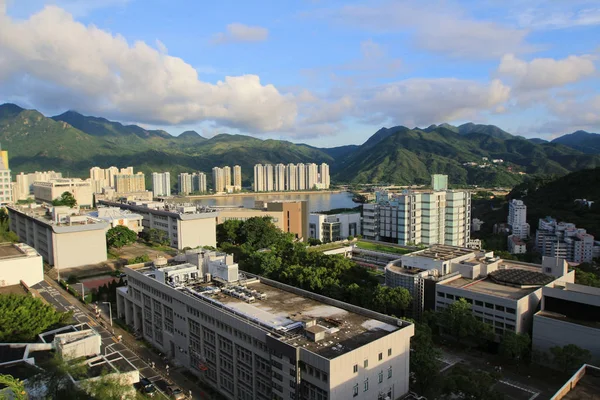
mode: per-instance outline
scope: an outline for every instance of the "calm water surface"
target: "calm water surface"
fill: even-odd
[[[248,208],[254,207],[255,201],[259,200],[263,201],[284,200],[304,200],[308,201],[309,208],[310,212],[323,211],[340,208],[352,208],[358,205],[352,201],[352,194],[347,192],[340,193],[322,193],[277,195],[269,194],[261,194],[241,196],[206,198],[194,200],[197,203],[209,206],[242,206]]]

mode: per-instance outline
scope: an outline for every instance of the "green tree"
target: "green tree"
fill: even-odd
[[[471,344],[481,344],[493,337],[493,332],[492,327],[478,320],[472,313],[471,306],[464,298],[463,297],[451,304],[439,313],[439,323],[441,328],[462,343]]]
[[[316,238],[309,238],[308,240],[308,244],[311,246],[321,245],[322,244],[321,240],[320,240]]]
[[[240,229],[243,222],[239,220],[227,220],[221,224],[217,225],[216,234],[217,244],[220,248],[224,243],[229,243],[235,245],[240,244],[239,241]]]
[[[478,370],[459,364],[452,368],[450,373],[445,377],[443,386],[443,393],[460,399],[477,400],[485,399],[486,400],[498,400],[503,399],[503,395],[499,392],[495,391],[493,387],[498,380],[498,375]]]
[[[564,346],[555,346],[550,349],[553,363],[564,372],[570,372],[577,369],[582,365],[590,361],[591,357],[591,353],[589,350],[583,349],[576,345],[572,344],[569,344]]]
[[[120,248],[126,245],[133,243],[137,240],[137,234],[133,231],[127,227],[122,225],[118,225],[114,227],[109,229],[106,234],[107,246],[111,248]]]
[[[167,232],[154,228],[150,228],[146,236],[149,242],[150,242],[162,245],[169,245],[170,241]]]
[[[101,400],[113,400],[134,399],[138,397],[133,386],[128,383],[125,378],[119,375],[104,375],[98,379],[85,382],[82,384],[82,388],[91,398]]]
[[[0,374],[0,385],[5,386],[11,390],[13,395],[11,396],[7,396],[6,399],[10,398],[16,400],[26,400],[29,398],[25,389],[25,385],[21,380],[17,379],[10,375],[4,375]],[[0,393],[0,399],[4,400],[4,398]]]
[[[403,315],[410,304],[412,300],[411,296],[407,289],[398,287],[394,288],[378,285],[375,289],[372,295],[373,309],[386,314]]]
[[[9,342],[27,342],[34,341],[37,335],[47,330],[52,327],[66,324],[72,318],[72,312],[64,313],[57,312],[51,305],[46,304],[39,299],[28,296],[16,295],[0,295],[0,342],[4,343]]]
[[[502,338],[499,348],[499,352],[502,357],[510,361],[516,362],[518,365],[523,360],[529,358],[531,340],[528,334],[518,334],[513,332],[507,331]]]
[[[66,191],[62,193],[62,194],[59,198],[55,199],[52,201],[52,205],[57,206],[63,206],[74,207],[78,204],[74,196],[71,192]]]
[[[417,392],[427,397],[434,397],[440,388],[440,365],[441,351],[435,346],[433,342],[431,329],[426,324],[415,323],[415,334],[411,339],[410,368],[411,375],[413,379],[413,385]]]
[[[575,268],[575,282],[578,284],[595,287],[600,287],[600,278],[599,274],[592,272],[588,272],[582,269],[580,264],[579,268]]]
[[[41,363],[40,366],[44,371],[33,380],[35,386],[46,389],[46,398],[54,400],[75,400],[84,399],[83,394],[73,382],[71,378],[72,376],[76,381],[86,376],[87,369],[87,364],[80,362],[84,360],[67,360],[62,358],[60,354],[56,353],[52,358]]]
[[[245,221],[240,227],[239,232],[238,241],[245,244],[251,248],[257,250],[270,247],[278,243],[281,239],[283,234],[273,223],[270,217],[252,217]]]

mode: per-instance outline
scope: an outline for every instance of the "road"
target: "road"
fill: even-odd
[[[40,282],[32,287],[50,304],[60,311],[72,311],[74,320],[78,323],[87,323],[102,336],[101,350],[104,355],[117,351],[139,370],[141,377],[145,377],[155,384],[161,397],[168,398],[164,392],[170,381],[180,387],[187,393],[191,390],[193,399],[210,399],[200,388],[172,367],[168,373],[165,368],[166,364],[158,355],[138,342],[128,333],[117,327],[111,328],[108,321],[103,319],[97,320],[92,309],[88,308],[61,288],[61,287],[47,276],[45,281]],[[122,335],[123,340],[119,343],[115,335]]]

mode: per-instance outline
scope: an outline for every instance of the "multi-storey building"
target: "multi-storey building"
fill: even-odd
[[[142,223],[144,232],[154,229],[163,232],[170,246],[178,249],[193,248],[200,246],[209,246],[216,247],[216,225],[217,213],[213,210],[201,206],[174,204],[159,202],[122,202],[100,201],[100,203],[109,206],[131,211],[143,217]]]
[[[221,193],[225,192],[226,186],[224,168],[214,167],[212,170],[213,185],[213,189],[214,193]]]
[[[448,177],[447,175],[437,174],[433,174],[431,178],[432,182],[432,190],[437,191],[449,190],[448,189]]]
[[[532,347],[536,354],[545,353],[549,354],[551,348],[557,346],[561,347],[572,344],[589,351],[592,356],[591,362],[597,365],[600,361],[600,324],[597,319],[600,314],[600,288],[591,287],[567,282],[556,282],[543,288],[541,295],[541,309],[534,315],[533,322]]]
[[[306,188],[309,190],[315,189],[317,187],[318,179],[318,166],[314,163],[308,163],[310,164],[306,164]]]
[[[22,172],[15,177],[16,182],[15,189],[13,193],[14,201],[23,200],[27,199],[31,195],[33,194],[33,183],[37,181],[42,182],[46,182],[53,179],[62,179],[62,173],[53,171],[45,171],[41,172],[37,171],[35,172],[26,174]]]
[[[530,227],[526,220],[526,216],[527,208],[523,201],[514,199],[509,202],[508,226],[509,224],[512,234],[521,239],[525,239],[529,237],[530,231]]]
[[[207,192],[207,187],[206,176],[203,172],[199,172],[197,173],[193,173],[192,176],[192,192],[196,192],[203,193]]]
[[[594,236],[587,233],[585,229],[577,228],[574,223],[558,222],[550,217],[539,220],[538,230],[536,232],[536,247],[543,256],[561,257],[573,262],[591,262],[594,256]]]
[[[404,287],[411,293],[413,300],[412,317],[419,318],[424,310],[432,309],[439,310],[457,300],[463,298],[472,305],[474,315],[483,322],[493,325],[497,334],[502,334],[504,330],[520,333],[529,332],[541,295],[542,287],[558,281],[563,282],[574,282],[574,271],[568,272],[566,260],[556,258],[544,257],[542,265],[531,264],[504,260],[489,252],[442,245],[434,245],[427,249],[401,256],[399,260],[389,263],[385,270],[386,285],[392,287]]]
[[[242,175],[241,166],[237,165],[236,164],[233,168],[233,183],[234,191],[238,191],[241,190],[242,186]]]
[[[274,169],[273,165],[268,164],[264,166],[264,191],[268,191],[267,192],[275,190],[274,186],[276,183],[274,172]]]
[[[338,241],[353,236],[361,235],[361,218],[360,213],[343,213],[331,215],[315,213],[311,213],[309,217],[309,235],[311,238],[318,239],[323,242],[329,242]]]
[[[277,191],[285,191],[286,189],[286,169],[285,165],[280,163],[280,164],[275,165],[274,172],[274,190]]]
[[[256,192],[261,192],[265,191],[265,181],[264,166],[260,164],[256,164],[254,167],[254,173],[253,190]]]
[[[306,169],[305,164],[301,163],[297,163],[297,182],[296,184],[297,190],[305,190],[306,188]]]
[[[47,263],[59,269],[65,269],[100,263],[107,260],[107,252],[105,232],[108,228],[108,223],[87,215],[80,214],[78,209],[70,209],[66,207],[42,207],[33,205],[26,206],[7,206],[10,220],[10,229],[15,232],[21,241],[36,249]]]
[[[114,179],[115,184],[114,188],[117,193],[126,193],[143,192],[146,190],[145,185],[145,176],[141,171],[136,174],[120,174],[115,176]]]
[[[224,187],[227,188],[231,186],[232,186],[232,176],[231,169],[229,166],[225,166],[222,168],[223,172]]]
[[[11,172],[9,166],[8,152],[5,150],[0,150],[0,206],[13,203],[13,187],[11,177]]]
[[[187,195],[194,191],[193,188],[192,178],[192,174],[188,173],[180,173],[178,177],[178,186],[179,194],[182,195]]]
[[[297,190],[297,182],[298,184],[297,175],[297,166],[294,164],[288,164],[286,167],[286,190],[291,191]]]
[[[42,258],[38,252],[32,247],[26,244],[20,243],[0,243],[0,287],[16,285],[19,285],[22,280],[26,285],[32,286],[44,280],[44,271]]]
[[[414,333],[414,326],[408,322],[249,274],[240,275],[232,256],[202,249],[185,254],[184,264],[168,265],[162,260],[151,267],[125,268],[128,285],[117,289],[117,309],[128,325],[141,332],[144,338],[179,365],[184,366],[226,397],[246,400],[295,399],[397,399],[409,391],[409,366],[410,338]]]
[[[92,183],[92,187],[95,193],[102,193],[104,188],[109,187],[116,189],[116,177],[119,175],[134,175],[133,167],[126,167],[120,169],[114,166],[112,166],[106,169],[103,169],[99,167],[92,167],[90,170],[90,179]],[[143,191],[145,190],[145,182],[144,185],[144,189],[140,190],[133,190],[122,193],[125,193]]]
[[[68,192],[72,193],[79,207],[90,208],[93,206],[93,192],[91,182],[90,180],[84,180],[77,178],[62,178],[60,179],[53,179],[46,182],[34,182],[33,186],[34,196],[36,200],[48,203],[52,203],[52,201],[60,197],[63,193]]]
[[[153,189],[153,193],[154,197],[160,197],[162,196],[167,197],[171,196],[171,188],[170,173],[168,172],[156,173],[158,172],[153,172],[152,175]]]
[[[401,194],[391,194],[387,192],[376,192],[376,203],[363,205],[363,234],[367,239],[391,242],[404,245],[415,244],[444,244],[454,246],[466,246],[470,239],[470,216],[471,202],[470,193],[466,191],[406,191]]]
[[[514,254],[525,254],[526,252],[526,245],[524,241],[519,237],[515,235],[510,235],[507,237],[508,245],[508,249],[509,253]]]
[[[320,189],[329,189],[330,185],[330,180],[329,165],[323,162],[320,166],[319,177]]]

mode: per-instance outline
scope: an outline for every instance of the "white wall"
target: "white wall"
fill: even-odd
[[[107,260],[107,251],[105,231],[102,229],[75,232],[69,233],[53,233],[53,265],[60,269],[64,269],[99,263],[103,262]]]
[[[39,256],[33,256],[8,259],[0,261],[0,286],[18,285],[22,279],[28,286],[35,285],[44,279],[43,272],[43,262],[42,257],[38,255]]]

